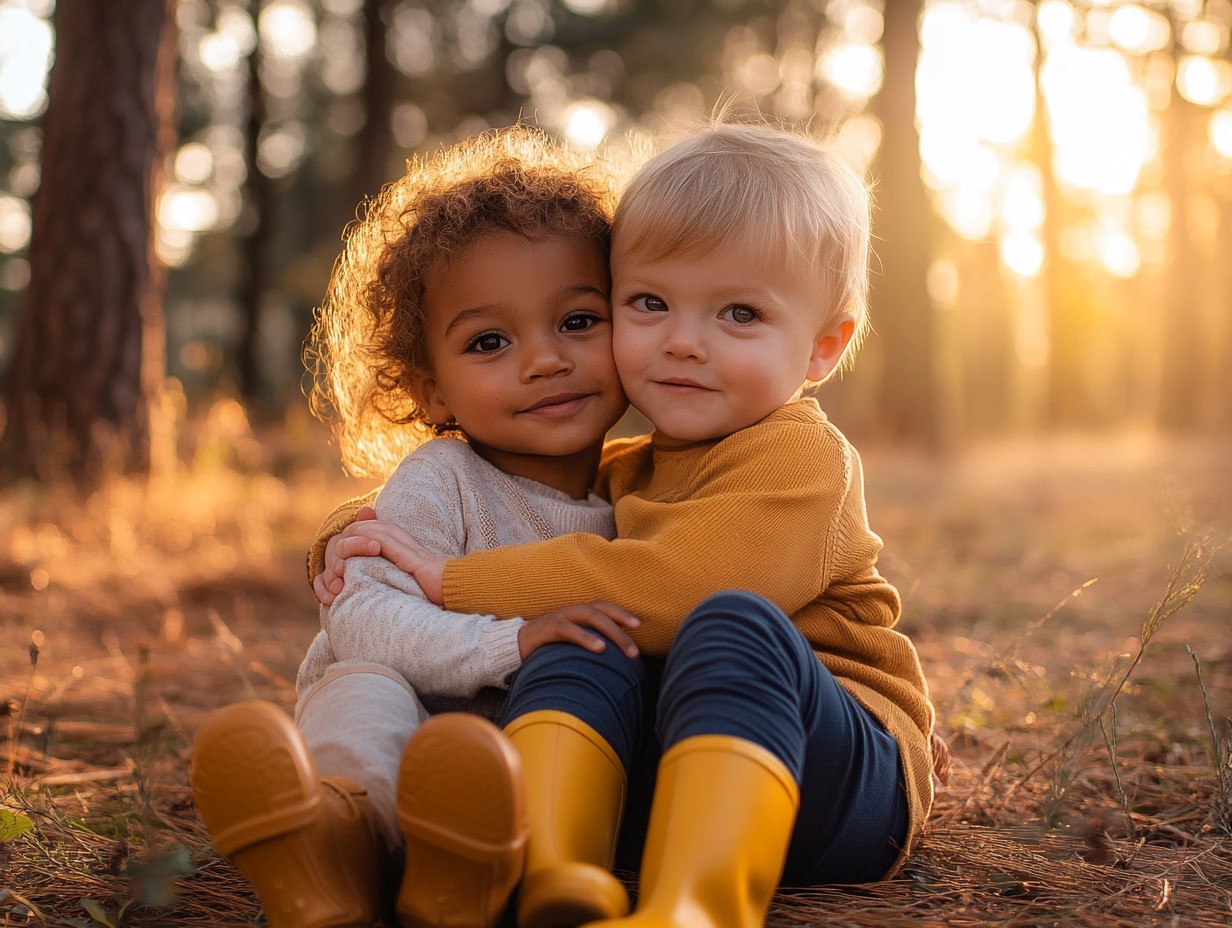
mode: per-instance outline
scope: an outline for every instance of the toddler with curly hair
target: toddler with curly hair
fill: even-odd
[[[409,164],[405,176],[387,187],[350,229],[307,352],[315,370],[314,411],[332,420],[345,465],[356,475],[390,475],[374,504],[382,522],[399,526],[429,549],[448,557],[575,532],[614,537],[611,505],[591,494],[605,435],[627,407],[612,357],[609,258],[613,197],[610,175],[532,129],[520,126],[480,135]],[[322,625],[299,671],[295,721],[269,702],[246,702],[222,708],[203,723],[193,745],[191,776],[196,803],[216,846],[249,879],[273,928],[366,925],[379,918],[395,884],[399,925],[493,926],[525,868],[527,831],[539,827],[526,807],[518,748],[491,723],[512,674],[544,644],[568,642],[596,652],[613,645],[631,657],[638,653],[626,630],[637,624],[630,612],[607,603],[583,603],[512,618],[450,612],[430,603],[413,579],[380,557],[355,557],[348,567],[346,589],[321,613]],[[607,893],[592,917],[619,915],[628,909],[624,889],[609,873],[624,774],[600,753],[591,778],[617,802],[599,809],[585,837]]]

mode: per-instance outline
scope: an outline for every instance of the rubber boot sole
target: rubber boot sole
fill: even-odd
[[[525,859],[526,823],[519,755],[499,729],[480,716],[451,712],[428,719],[410,740],[401,760],[397,798],[397,818],[406,840],[405,869],[396,907],[399,924],[405,928],[495,928],[522,873]]]
[[[592,864],[576,861],[563,861],[548,867],[525,874],[519,893],[518,910],[518,928],[572,928],[592,922],[625,916],[629,909],[629,899],[627,891],[611,872]]]

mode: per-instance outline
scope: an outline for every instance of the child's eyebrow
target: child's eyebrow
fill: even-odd
[[[453,332],[454,330],[476,318],[488,315],[499,308],[497,304],[487,304],[462,310],[456,314],[446,327],[445,334],[447,335]]]
[[[596,295],[606,300],[609,296],[608,292],[604,290],[588,284],[575,284],[561,288],[560,295],[566,297],[591,294]]]
[[[446,336],[458,328],[474,319],[490,315],[504,308],[503,304],[491,303],[467,308],[458,312],[448,324],[445,331]],[[563,301],[573,297],[585,295],[594,295],[606,301],[610,298],[607,291],[589,284],[578,283],[564,286],[558,292],[555,298],[559,301]]]

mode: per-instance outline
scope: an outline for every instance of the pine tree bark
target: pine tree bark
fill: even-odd
[[[384,185],[392,180],[389,164],[392,148],[391,113],[393,107],[395,87],[395,73],[387,51],[388,28],[385,19],[386,0],[364,0],[363,13],[365,36],[366,73],[364,86],[365,124],[360,137],[359,194],[357,202],[366,197],[375,197]]]
[[[1194,190],[1192,170],[1196,148],[1194,143],[1199,115],[1195,106],[1181,98],[1174,88],[1166,119],[1164,149],[1168,193],[1171,206],[1171,218],[1168,235],[1168,272],[1170,283],[1161,340],[1160,390],[1157,423],[1163,429],[1175,431],[1195,431],[1202,422],[1208,386],[1203,363],[1202,286],[1204,270],[1191,230],[1192,222],[1190,205]]]
[[[247,70],[247,112],[245,122],[245,147],[246,177],[243,188],[247,229],[240,241],[241,275],[236,289],[243,317],[238,349],[240,394],[251,407],[259,404],[261,393],[260,337],[265,294],[269,276],[269,252],[273,235],[271,212],[273,205],[273,184],[260,169],[258,156],[260,137],[267,115],[264,86],[261,77],[262,51],[259,40],[249,54]],[[259,21],[264,0],[252,0],[251,11],[254,23]]]
[[[7,396],[7,422],[0,448],[0,462],[10,477],[70,478],[89,484],[111,468],[137,472],[150,466],[149,406],[161,383],[166,364],[161,300],[166,273],[152,253],[152,216],[166,161],[174,142],[175,34],[174,0],[59,0],[55,10],[56,62],[51,72],[48,109],[44,118],[41,186],[33,201],[33,233],[30,247],[31,279],[19,319]]]
[[[918,27],[922,7],[919,0],[905,0],[886,5],[884,35],[885,81],[877,104],[885,131],[878,159],[878,205],[874,222],[875,253],[872,302],[875,329],[884,353],[879,416],[889,436],[929,447],[939,444],[938,396],[934,350],[934,312],[927,288],[927,272],[931,260],[932,216],[920,171],[919,138],[915,120],[915,78],[920,46]]]
[[[1035,79],[1035,112],[1032,133],[1032,154],[1040,173],[1044,211],[1041,235],[1044,257],[1042,279],[1048,322],[1047,386],[1045,419],[1054,429],[1081,426],[1089,414],[1088,389],[1084,359],[1090,312],[1086,287],[1072,261],[1066,258],[1061,247],[1065,206],[1054,166],[1055,147],[1042,79],[1046,53],[1037,27],[1038,56]]]

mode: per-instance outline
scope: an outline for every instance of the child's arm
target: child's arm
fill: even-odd
[[[309,583],[317,591],[317,578],[324,572],[327,544],[332,538],[347,527],[358,515],[361,510],[371,508],[380,490],[376,488],[364,494],[345,501],[328,515],[318,530],[316,536],[307,553],[307,571]]]
[[[601,603],[569,605],[525,621],[521,619],[500,620],[491,615],[447,612],[426,600],[414,580],[380,557],[351,557],[347,562],[347,583],[321,619],[336,660],[361,659],[381,663],[402,674],[418,691],[443,695],[470,696],[483,686],[500,686],[531,652],[549,641],[571,641],[591,650],[602,650],[607,639],[634,656],[638,651],[623,628],[637,625],[636,619],[619,607]],[[383,526],[436,550],[457,554],[463,553],[465,532],[447,501],[458,489],[432,469],[403,465],[378,496],[376,511],[381,520],[367,524]]]
[[[343,588],[345,559],[357,556],[391,556],[386,553],[409,540],[413,546],[414,540],[393,523],[378,523],[373,503],[378,490],[344,502],[330,514],[320,528],[308,554],[309,578],[318,602],[328,606]],[[637,471],[646,464],[649,435],[610,439],[606,444],[594,492],[609,501],[615,488],[621,496],[637,478]],[[430,583],[429,599],[439,604],[441,600],[438,569],[435,583]],[[421,574],[420,581],[423,587],[425,578]]]
[[[313,590],[320,604],[329,607],[344,587],[346,559],[359,556],[377,556],[381,554],[381,538],[388,533],[411,541],[411,536],[394,523],[379,520],[374,507],[365,504],[355,514],[354,521],[328,539],[321,562],[321,571],[312,580]]]
[[[672,501],[626,497],[617,508],[619,539],[609,542],[595,536],[569,535],[546,541],[474,553],[448,562],[443,573],[443,598],[447,608],[465,610],[482,605],[497,615],[534,614],[566,603],[598,598],[618,603],[640,617],[643,625],[633,638],[649,653],[661,653],[669,646],[679,622],[704,597],[721,589],[744,588],[767,597],[790,615],[818,596],[836,577],[874,560],[882,544],[867,527],[860,490],[859,462],[843,439],[828,430],[777,423],[771,428],[756,426],[725,440],[686,480],[683,497]]]

